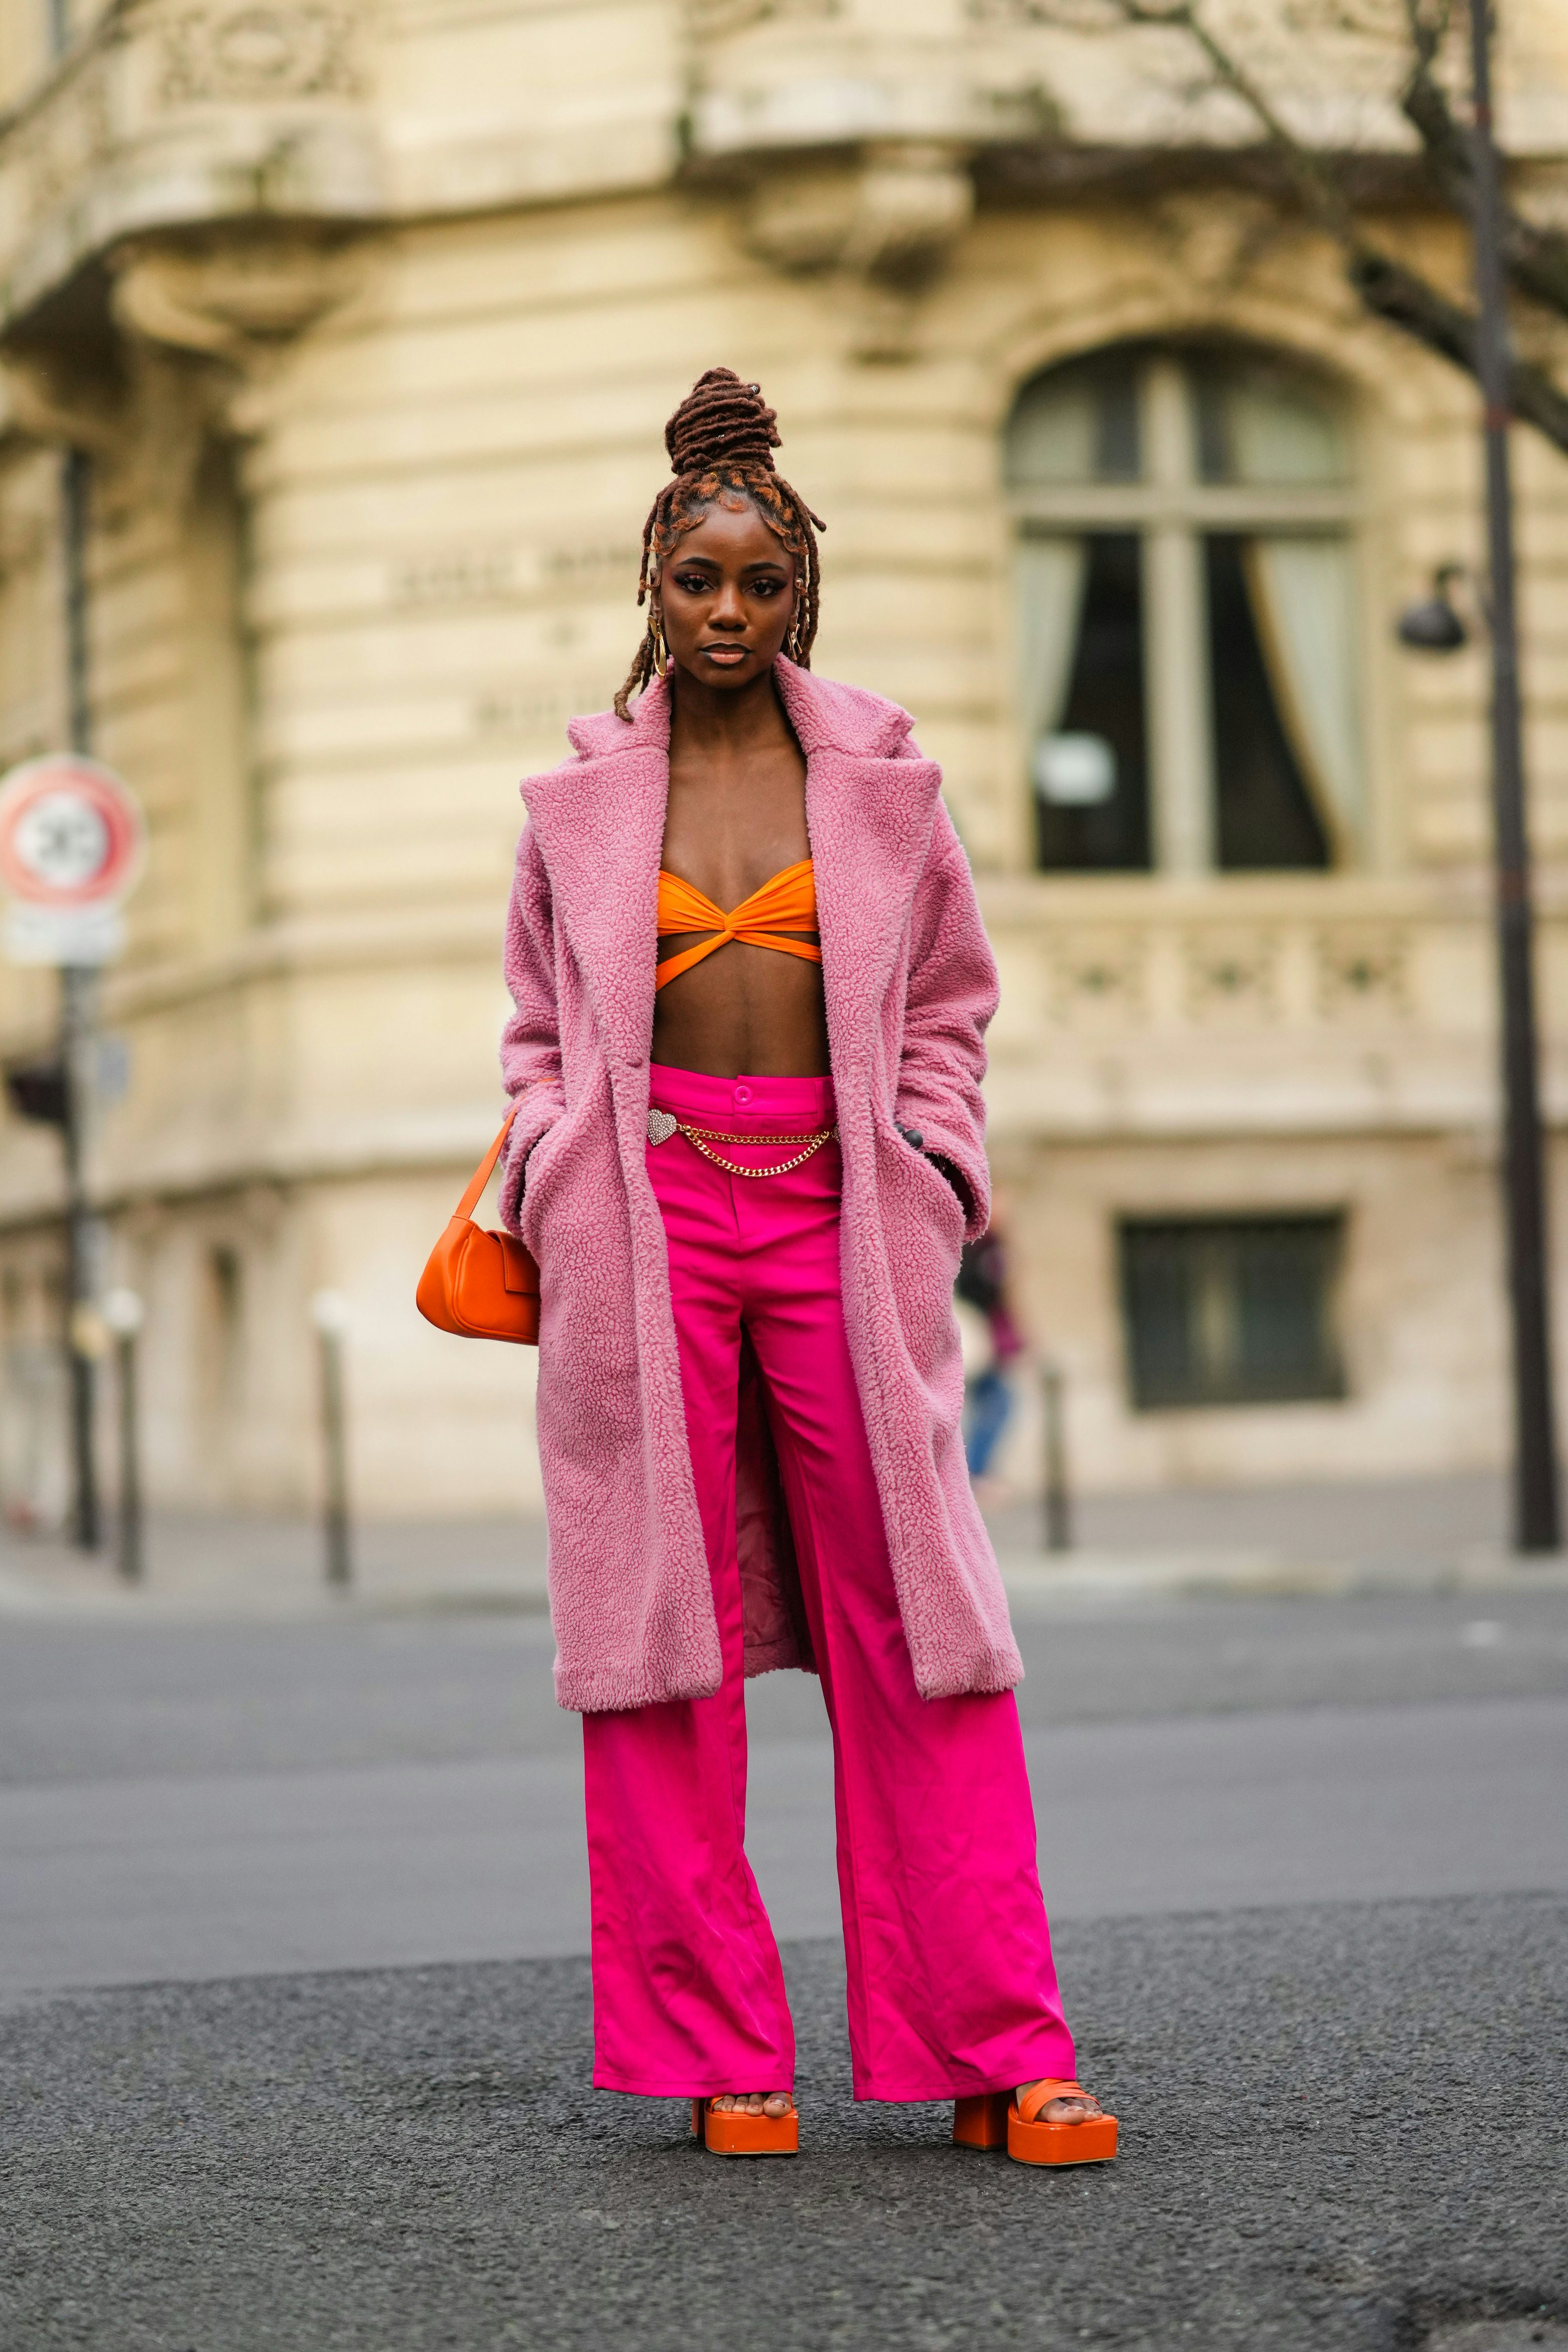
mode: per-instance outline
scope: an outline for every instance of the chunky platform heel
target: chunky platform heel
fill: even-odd
[[[1087,2095],[1077,2082],[1047,2078],[1032,2086],[1021,2106],[1015,2101],[1007,2106],[1005,2137],[1008,2153],[1015,2160],[1033,2165],[1063,2166],[1112,2160],[1117,2153],[1118,2129],[1116,2117],[1103,2114],[1073,2123],[1040,2121],[1042,2108],[1056,2099],[1075,2095]]]
[[[1039,2121],[1041,2110],[1057,2098],[1082,2092],[1079,2084],[1049,2078],[1036,2084],[1026,2095],[1024,2113],[1007,2091],[956,2099],[952,2129],[953,2144],[982,2151],[1006,2151],[1016,2160],[1029,2164],[1061,2165],[1110,2161],[1117,2153],[1118,2128],[1115,2117],[1103,2116],[1071,2124]]]
[[[690,2134],[700,2138],[709,2152],[730,2157],[792,2157],[798,2154],[798,2115],[792,2099],[786,2115],[778,2118],[731,2110],[716,2112],[710,2098],[693,2098]]]
[[[955,2099],[952,2135],[953,2144],[982,2151],[1002,2150],[1007,2147],[1007,2118],[1012,2095],[1006,2091]]]

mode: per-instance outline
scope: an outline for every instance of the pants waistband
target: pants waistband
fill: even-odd
[[[734,1078],[716,1077],[655,1062],[650,1065],[650,1105],[693,1122],[732,1131],[809,1131],[832,1125],[837,1116],[832,1078],[826,1076],[782,1076],[742,1073]]]

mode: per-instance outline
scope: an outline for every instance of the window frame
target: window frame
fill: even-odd
[[[1216,876],[1218,791],[1210,704],[1211,661],[1204,542],[1211,536],[1271,534],[1331,538],[1346,546],[1354,593],[1360,593],[1368,507],[1353,413],[1342,392],[1293,355],[1268,346],[1236,343],[1236,356],[1283,360],[1306,382],[1319,383],[1340,407],[1349,463],[1343,484],[1275,488],[1204,481],[1200,473],[1194,359],[1227,347],[1167,342],[1137,347],[1135,393],[1142,469],[1141,479],[1027,486],[1005,484],[1015,541],[1117,531],[1136,534],[1141,545],[1152,873],[1187,877]],[[1071,355],[1030,377],[1018,389],[1007,430],[1026,392],[1057,373],[1099,354],[1092,351]],[[1367,697],[1363,692],[1360,723],[1363,760],[1370,774]]]
[[[1347,1403],[1352,1393],[1342,1325],[1342,1289],[1350,1247],[1351,1211],[1342,1205],[1326,1208],[1168,1213],[1123,1212],[1114,1220],[1114,1244],[1127,1409],[1137,1417],[1174,1412],[1248,1411]],[[1189,1305],[1194,1275],[1201,1284],[1205,1255],[1212,1267],[1228,1254],[1230,1283],[1224,1320],[1234,1321],[1247,1251],[1270,1239],[1281,1241],[1295,1237],[1317,1261],[1314,1270],[1321,1285],[1316,1302],[1320,1353],[1313,1376],[1292,1381],[1237,1380],[1234,1384],[1173,1383],[1152,1375],[1152,1356],[1139,1338],[1139,1286],[1150,1278],[1153,1251],[1163,1246],[1173,1263],[1185,1254]]]

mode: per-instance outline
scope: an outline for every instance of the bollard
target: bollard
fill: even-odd
[[[119,1507],[116,1563],[121,1579],[132,1584],[141,1581],[144,1573],[143,1513],[140,1469],[139,1409],[137,1381],[137,1340],[144,1318],[143,1302],[135,1292],[122,1287],[111,1289],[102,1300],[101,1316],[114,1340],[117,1374],[119,1465]]]
[[[1065,1430],[1065,1375],[1059,1365],[1047,1360],[1041,1368],[1044,1448],[1044,1549],[1052,1554],[1068,1551],[1072,1544],[1070,1503],[1068,1486]]]
[[[321,1399],[324,1474],[323,1523],[326,1580],[331,1586],[345,1590],[352,1581],[348,1489],[343,1356],[351,1313],[347,1299],[340,1292],[325,1289],[315,1293],[310,1302],[310,1317],[319,1337],[321,1363]]]

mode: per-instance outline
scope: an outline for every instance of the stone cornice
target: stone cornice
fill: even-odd
[[[109,253],[128,236],[260,219],[347,225],[378,214],[383,205],[382,173],[363,47],[364,14],[348,5],[195,6],[173,0],[123,0],[0,131],[0,333],[25,320],[90,260]]]
[[[1051,158],[1088,157],[1099,182],[1155,156],[1232,157],[1256,144],[1256,126],[1224,93],[1196,92],[1178,36],[1088,29],[1061,0],[510,0],[507,6],[434,6],[418,0],[119,0],[0,127],[0,338],[31,320],[90,262],[109,259],[126,239],[174,239],[263,223],[321,235],[374,221],[609,194],[695,177],[742,191],[754,247],[784,268],[828,267],[908,284],[931,273],[968,218],[975,168],[993,196],[1037,197],[1063,184]],[[1410,154],[1414,142],[1395,106],[1399,57],[1373,58],[1346,32],[1301,47],[1282,105],[1302,135],[1374,162]],[[1527,88],[1505,91],[1516,152],[1560,156],[1568,142],[1568,93],[1552,57]]]

